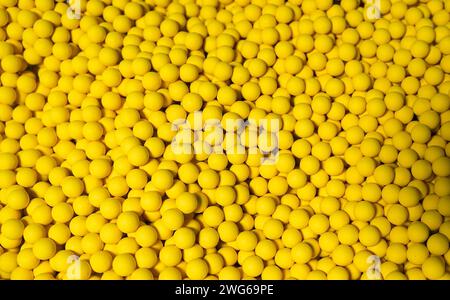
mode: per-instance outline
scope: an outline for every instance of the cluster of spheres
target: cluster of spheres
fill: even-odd
[[[0,279],[302,279],[450,279],[450,0],[69,0],[0,0]],[[228,151],[225,140],[220,142],[224,152],[208,150],[177,153],[171,143],[178,131],[172,126],[177,119],[191,122],[196,112],[201,112],[201,123],[210,120],[247,120],[277,140],[278,154],[274,163],[264,163],[262,145],[269,137],[260,135],[255,143],[241,142],[241,152]],[[192,147],[207,133],[191,131]],[[274,119],[280,123],[279,130],[259,124]]]

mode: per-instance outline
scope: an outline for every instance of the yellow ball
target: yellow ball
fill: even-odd
[[[239,233],[239,229],[237,225],[234,222],[230,221],[225,221],[218,226],[218,231],[220,239],[225,242],[230,242],[235,241]]]
[[[35,257],[41,260],[47,260],[53,257],[56,253],[56,246],[54,241],[48,238],[40,238],[33,246],[33,253]]]
[[[408,216],[408,210],[404,207],[398,204],[393,204],[387,211],[387,217],[390,222],[395,225],[401,225],[407,220]]]
[[[121,213],[122,207],[121,202],[117,199],[106,199],[100,203],[100,211],[101,215],[107,219],[116,219],[117,217]]]
[[[183,226],[184,221],[184,217],[183,212],[176,208],[170,208],[172,209],[165,210],[162,214],[162,220],[164,224],[167,228],[171,230],[175,230]]]
[[[205,278],[208,274],[209,270],[208,268],[208,264],[203,259],[199,258],[198,258],[188,262],[186,266],[186,275],[187,275],[189,279],[196,280],[201,280]]]
[[[296,209],[291,212],[289,216],[289,224],[298,229],[302,229],[307,227],[309,222],[310,216],[308,212],[306,210],[302,209]]]
[[[430,256],[430,257],[426,259],[422,265],[422,271],[426,278],[434,280],[441,278],[445,273],[445,264],[441,257],[435,256]]]
[[[149,269],[141,268],[137,268],[129,277],[128,275],[127,279],[134,280],[153,280],[154,278],[153,274]]]
[[[411,223],[408,227],[408,238],[412,241],[417,243],[421,243],[425,242],[428,238],[429,234],[429,228],[423,223],[419,221],[418,221]]]
[[[159,210],[162,204],[162,198],[160,193],[155,191],[148,191],[144,193],[143,194],[140,199],[140,204],[142,208],[146,211],[149,211],[154,212]]]
[[[136,262],[138,267],[141,268],[150,268],[154,267],[157,263],[158,259],[156,251],[151,248],[140,248],[135,254]]]
[[[220,206],[225,206],[230,205],[235,202],[236,196],[236,192],[233,187],[229,186],[220,186],[216,189],[215,194],[215,198],[218,204],[222,205]]]
[[[443,255],[448,251],[449,245],[448,238],[443,234],[439,233],[435,233],[428,238],[427,243],[427,247],[432,255],[442,256]]]
[[[16,56],[12,54],[11,54],[2,58],[1,62],[1,66],[4,71],[11,73],[16,73],[22,69],[23,67],[23,60],[18,56]]]
[[[360,230],[359,235],[359,239],[361,243],[365,246],[369,247],[374,246],[380,241],[381,236],[380,232],[377,227],[370,225],[368,225]]]
[[[198,184],[203,188],[208,189],[212,189],[216,188],[219,183],[219,176],[217,172],[211,169],[207,169],[201,171],[198,176]]]
[[[262,259],[259,257],[254,255],[248,257],[244,260],[242,268],[245,275],[249,276],[254,278],[258,276],[263,272],[264,266]]]
[[[17,265],[25,269],[31,270],[37,267],[38,266],[40,261],[34,256],[32,248],[28,248],[21,250],[17,255]]]
[[[166,190],[170,188],[173,184],[173,174],[168,170],[163,169],[155,172],[152,176],[151,181],[154,186],[160,190]]]
[[[342,226],[341,226],[338,231],[338,238],[341,243],[347,245],[352,245],[356,243],[358,239],[359,235],[359,233],[358,228],[351,224],[347,224]]]
[[[158,233],[156,229],[151,225],[144,225],[139,227],[135,234],[136,243],[143,247],[149,247],[153,245],[157,242],[158,238]]]
[[[184,192],[179,195],[176,199],[176,207],[185,214],[189,214],[194,212],[197,209],[198,205],[198,200],[196,195],[188,192]]]
[[[328,80],[325,87],[325,91],[326,91],[328,95],[335,98],[340,96],[344,93],[345,89],[345,85],[344,84],[341,80],[334,78]]]
[[[327,217],[325,215],[321,214],[317,214],[312,216],[311,217],[309,220],[309,227],[313,232],[317,234],[321,234],[325,232],[329,227],[329,221]]]
[[[301,264],[305,264],[309,262],[312,259],[313,255],[313,250],[309,244],[304,242],[300,242],[300,243],[293,247],[291,251],[292,258],[296,263]]]
[[[117,221],[117,225],[120,230],[125,233],[132,233],[136,231],[139,228],[140,222],[138,215],[134,212],[129,211],[131,212],[123,212],[118,216]]]
[[[413,187],[403,187],[399,192],[398,197],[400,204],[401,204],[406,207],[412,207],[417,205],[421,199],[421,195],[419,190],[417,188]]]
[[[90,258],[90,264],[92,268],[93,271],[97,273],[103,273],[107,271],[111,268],[113,259],[112,255],[109,252],[105,251],[101,251],[93,254]]]
[[[338,245],[332,253],[331,256],[336,265],[341,266],[347,266],[351,263],[353,259],[354,253],[353,249],[350,246],[346,245]]]
[[[72,218],[74,214],[74,213],[73,209],[71,205],[67,203],[58,203],[52,208],[52,212],[51,212],[53,220],[60,223],[65,223],[69,222]]]
[[[137,167],[144,166],[148,162],[150,158],[150,154],[149,150],[145,147],[141,146],[135,146],[129,150],[127,154],[129,162],[134,166],[139,166]]]
[[[269,180],[268,187],[269,191],[274,194],[279,196],[283,195],[287,192],[288,188],[288,184],[286,179],[285,178],[280,176],[275,176],[277,177],[274,177]]]
[[[209,226],[213,227],[217,227],[221,224],[224,219],[224,214],[222,210],[222,209],[217,206],[208,206],[203,212],[203,218],[205,223]]]
[[[276,219],[268,219],[268,220],[264,222],[263,231],[264,234],[266,238],[274,240],[280,238],[283,233],[284,229],[283,223],[280,221]]]
[[[159,275],[159,279],[162,280],[181,280],[182,278],[182,276],[180,272],[177,268],[171,267],[170,267],[162,270]]]
[[[254,232],[248,231],[244,231],[240,232],[236,240],[237,245],[240,250],[247,251],[252,251],[256,247],[258,240],[258,239]]]
[[[68,197],[74,198],[79,196],[83,193],[84,189],[84,185],[82,181],[78,178],[72,177],[68,177],[64,178],[62,182],[62,189],[64,194]]]
[[[182,249],[186,249],[190,248],[195,245],[196,237],[195,233],[191,228],[183,227],[177,230],[176,230],[174,234],[175,244],[178,248]]]
[[[136,262],[134,257],[130,254],[120,254],[116,256],[115,256],[112,262],[112,268],[114,272],[118,275],[123,277],[131,275],[136,268]]]
[[[23,187],[17,187],[10,191],[7,195],[7,202],[8,206],[14,209],[18,210],[25,209],[28,205],[30,201],[29,195],[28,194],[25,189],[21,188]]]
[[[24,231],[25,227],[22,221],[14,219],[10,219],[3,223],[1,230],[1,234],[5,237],[12,240],[17,240],[21,239]]]
[[[367,222],[371,220],[375,217],[376,211],[374,206],[371,202],[367,201],[361,201],[355,204],[354,213],[357,220],[363,221]]]
[[[175,266],[180,262],[182,258],[182,254],[180,250],[176,246],[172,245],[168,245],[170,246],[165,246],[160,250],[159,254],[159,258],[163,264],[164,263],[167,266],[172,267],[170,266]]]
[[[218,244],[219,240],[219,235],[215,228],[203,228],[199,233],[198,239],[199,243],[203,248],[208,249],[213,248]]]
[[[322,250],[330,253],[339,245],[339,241],[337,235],[331,232],[326,232],[322,234],[319,239],[319,245]]]

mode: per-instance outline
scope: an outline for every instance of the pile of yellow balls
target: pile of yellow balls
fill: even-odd
[[[450,0],[279,0],[70,0],[0,0],[0,279],[370,279],[450,279]],[[244,145],[244,154],[207,152],[175,153],[171,143],[177,133],[172,127],[174,120],[190,120],[200,110],[204,121],[248,120],[256,124],[264,120],[278,120],[282,126],[277,134],[279,155],[275,164],[263,164],[261,152],[249,152],[254,145]]]

